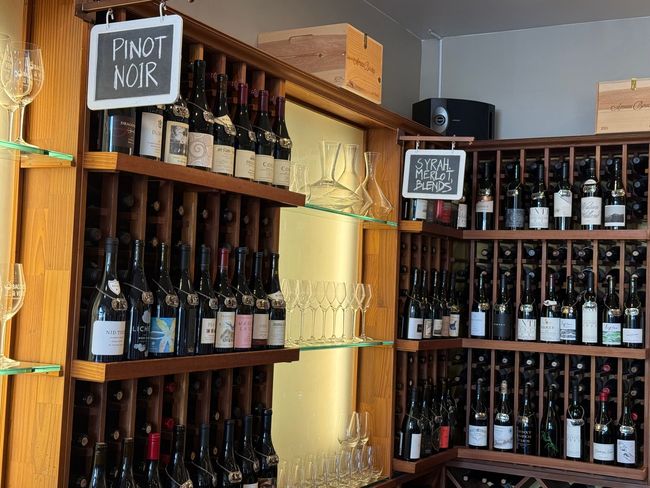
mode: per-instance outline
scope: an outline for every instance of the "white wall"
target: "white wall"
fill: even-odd
[[[393,111],[410,116],[412,103],[418,100],[421,62],[420,51],[421,41],[399,25],[371,6],[361,0],[331,0],[324,2],[297,0],[284,0],[280,2],[253,0],[230,2],[219,0],[203,0],[188,4],[186,0],[173,0],[169,5],[223,32],[256,47],[258,33],[263,32],[344,22],[350,23],[368,34],[383,45],[383,92],[382,105]]]
[[[497,138],[510,138],[561,135],[594,134],[595,124],[596,82],[650,76],[650,17],[639,18],[568,25],[487,34],[444,38],[442,42],[442,93],[443,97],[473,99],[495,104],[497,110]],[[423,72],[435,73],[437,66],[430,65],[430,60],[423,58]]]
[[[441,40],[435,39],[422,40],[421,52],[422,62],[420,77],[420,100],[427,98],[438,97],[439,83],[440,79],[440,56]]]

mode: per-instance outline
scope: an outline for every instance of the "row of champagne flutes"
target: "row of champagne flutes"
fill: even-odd
[[[281,284],[289,315],[288,319],[294,316],[299,311],[299,328],[297,332],[293,330],[292,325],[293,321],[288,320],[286,344],[292,346],[315,344],[368,342],[372,340],[366,333],[366,315],[372,299],[372,288],[370,284],[327,281],[319,281],[292,279],[283,279]],[[356,334],[357,315],[361,315],[360,334]],[[320,329],[317,328],[317,314],[320,310]],[[330,328],[327,327],[328,312],[331,312]],[[306,316],[311,315],[311,320],[306,320]],[[306,331],[306,322],[311,327]],[[351,320],[345,320],[351,315]]]
[[[14,142],[21,144],[27,144],[23,138],[24,115],[26,106],[33,101],[42,88],[44,79],[44,69],[41,49],[35,44],[12,41],[10,36],[0,33],[0,97],[0,106],[8,112],[8,132],[6,136],[7,140],[12,140],[14,132],[14,114],[20,110],[19,128],[18,135]],[[1,137],[5,137],[4,133]]]

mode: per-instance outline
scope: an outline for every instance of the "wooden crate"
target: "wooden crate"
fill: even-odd
[[[381,103],[383,46],[379,43],[349,24],[344,23],[322,26],[262,33],[258,37],[258,48],[300,69],[346,89],[376,103]]]
[[[596,114],[596,133],[610,133],[627,132],[650,131],[650,78],[644,78],[618,81],[598,82],[598,88]]]

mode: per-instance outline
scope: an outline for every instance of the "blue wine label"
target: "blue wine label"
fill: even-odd
[[[172,317],[153,317],[151,323],[151,329],[149,341],[149,352],[154,354],[159,353],[173,353],[174,351],[176,324],[176,318]]]

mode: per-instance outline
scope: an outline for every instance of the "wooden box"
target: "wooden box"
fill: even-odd
[[[300,69],[346,89],[376,103],[381,103],[383,46],[379,43],[349,24],[344,23],[323,26],[262,33],[258,35],[258,48]]]
[[[598,89],[596,115],[596,134],[607,133],[629,132],[650,131],[650,78],[644,78],[618,81],[598,82]]]

